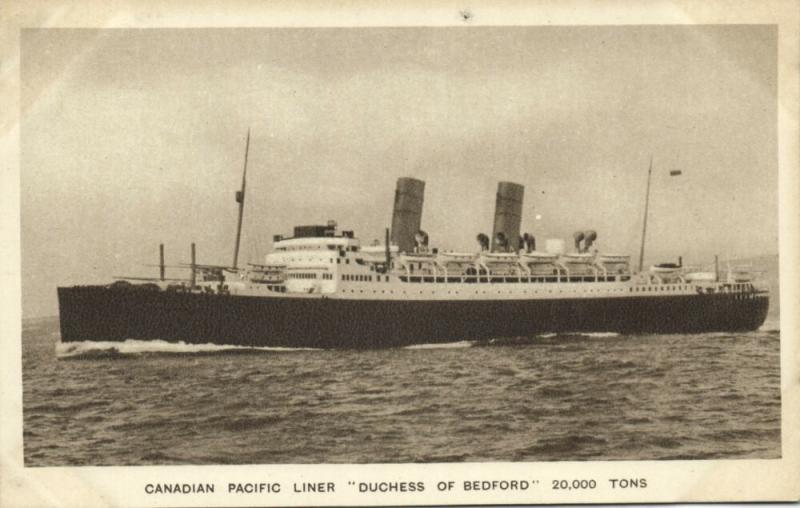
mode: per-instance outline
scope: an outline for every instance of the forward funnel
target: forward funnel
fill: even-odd
[[[524,186],[510,182],[499,182],[496,199],[494,222],[492,238],[492,251],[504,251],[517,252],[520,247],[519,241],[520,237],[522,207],[524,191]]]
[[[425,182],[414,178],[400,177],[397,182],[392,218],[391,235],[392,243],[398,245],[400,252],[413,252],[415,245],[415,236],[420,230],[425,186]]]

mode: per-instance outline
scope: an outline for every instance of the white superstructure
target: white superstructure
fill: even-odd
[[[287,238],[276,236],[273,251],[265,257],[264,265],[254,265],[227,280],[225,291],[239,295],[374,300],[487,300],[599,298],[690,295],[700,292],[747,292],[753,288],[750,282],[716,276],[699,278],[679,267],[667,270],[657,267],[645,274],[631,274],[628,256],[616,254],[520,252],[438,252],[434,249],[411,253],[399,253],[397,246],[374,245],[363,248],[351,232],[339,232],[329,225]]]

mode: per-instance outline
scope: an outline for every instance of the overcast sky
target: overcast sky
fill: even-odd
[[[638,254],[647,169],[651,155],[654,169],[646,259],[652,263],[683,255],[688,262],[708,262],[715,254],[735,258],[777,253],[776,28],[755,26],[717,26],[308,29],[25,30],[22,39],[22,239],[23,313],[26,317],[56,314],[56,285],[109,282],[112,275],[156,275],[142,263],[158,263],[158,242],[166,243],[168,264],[189,260],[189,242],[196,241],[200,263],[231,263],[237,214],[234,193],[240,182],[247,128],[252,130],[241,262],[253,261],[269,250],[273,233],[290,233],[292,226],[335,220],[369,243],[389,225],[395,180],[402,175],[427,181],[423,225],[435,247],[473,251],[477,232],[490,232],[497,181],[510,180],[526,186],[522,228],[539,238],[568,237],[577,229],[596,229],[600,251]],[[669,170],[682,170],[681,177],[669,177]]]

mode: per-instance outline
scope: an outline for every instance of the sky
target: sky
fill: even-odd
[[[570,238],[575,230],[596,229],[600,251],[638,255],[648,166],[654,161],[645,262],[671,261],[681,254],[688,263],[709,263],[715,254],[733,259],[778,253],[776,27],[765,25],[670,26],[180,29],[26,29],[22,33],[21,67],[22,100],[21,169],[23,317],[57,314],[56,286],[110,282],[115,275],[156,276],[159,243],[165,243],[167,263],[189,262],[190,242],[196,242],[199,263],[231,264],[238,209],[233,195],[240,183],[247,130],[251,131],[246,204],[240,262],[256,262],[269,251],[273,234],[290,233],[294,225],[323,223],[332,218],[368,243],[381,237],[390,220],[396,178],[409,175],[427,181],[422,223],[435,247],[463,251],[476,250],[475,234],[490,231],[498,180],[525,185],[522,228],[543,243],[546,238]],[[167,276],[186,275],[174,268]]]

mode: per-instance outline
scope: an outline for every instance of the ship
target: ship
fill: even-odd
[[[240,210],[232,265],[198,265],[193,243],[188,278],[166,279],[163,244],[160,249],[159,278],[123,277],[109,284],[57,287],[61,342],[146,340],[259,347],[371,349],[469,341],[487,342],[548,334],[607,332],[622,334],[685,334],[755,331],[766,319],[770,292],[754,283],[754,273],[740,269],[702,269],[685,266],[682,260],[642,267],[647,210],[638,270],[634,268],[629,255],[597,251],[598,232],[592,230],[576,231],[569,239],[549,238],[538,245],[535,235],[521,232],[524,186],[514,182],[498,182],[492,235],[477,233],[475,251],[455,252],[431,247],[428,234],[421,229],[425,182],[409,176],[397,179],[391,222],[382,244],[363,245],[352,230],[340,229],[336,222],[294,226],[291,234],[273,236],[273,249],[258,263],[238,266],[247,165],[247,147],[241,189],[235,194]]]

